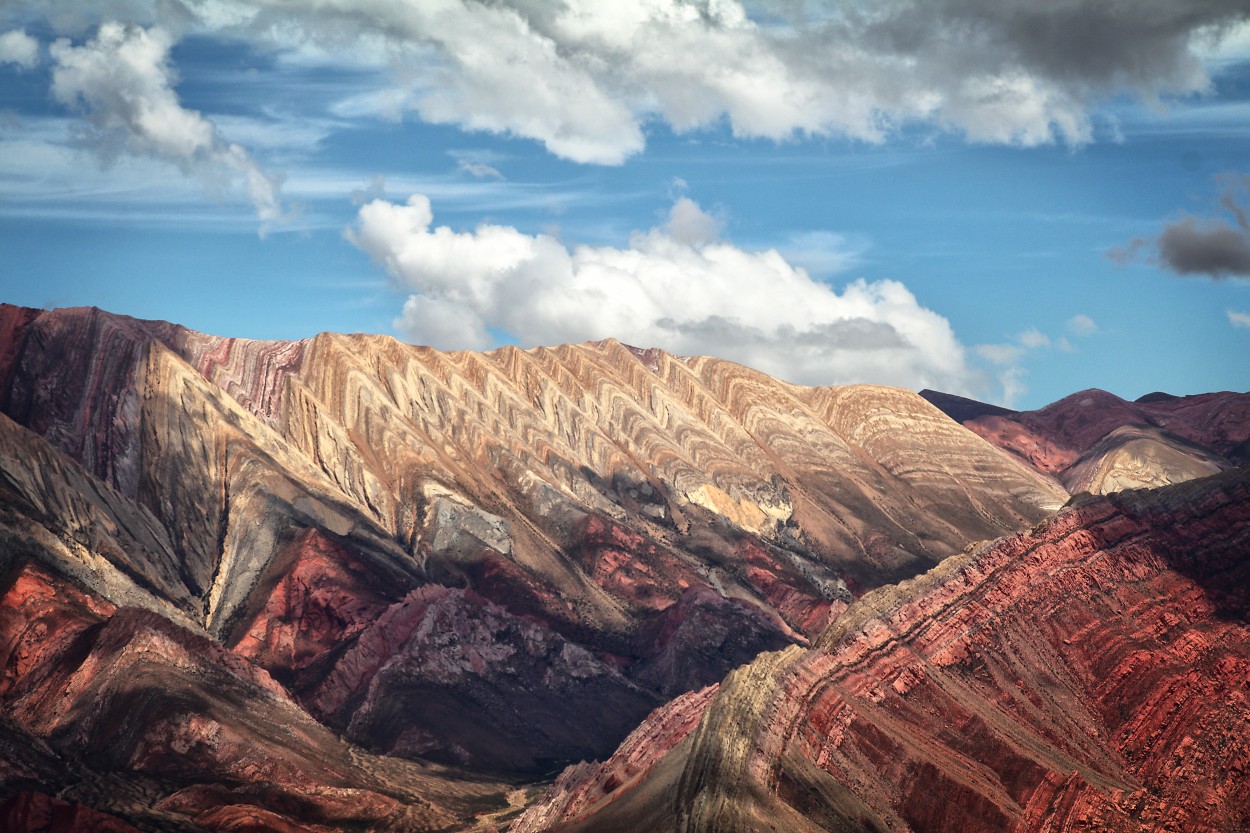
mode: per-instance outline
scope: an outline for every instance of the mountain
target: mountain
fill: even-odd
[[[1140,830],[1231,831],[1247,825],[1247,596],[1250,508],[1245,395],[1153,396],[1134,404],[1089,391],[1029,414],[931,394],[967,419],[967,428],[913,392],[868,385],[818,389],[787,384],[730,362],[605,343],[448,354],[378,336],[324,334],[298,342],[234,340],[90,309],[43,311],[0,305],[0,829],[21,833],[640,830]],[[1187,481],[1146,492],[1121,486]]]
[[[1056,478],[1070,492],[1108,493],[1125,489],[1163,486],[1213,474],[1250,461],[1250,393],[1223,392],[1181,397],[1155,392],[1130,403],[1102,390],[1084,390],[1036,411],[1016,412],[926,389],[920,395],[977,434],[1028,463],[1038,471]]]
[[[0,305],[0,768],[0,815],[5,830],[443,830],[506,824],[535,796],[524,784],[576,761],[604,758],[658,706],[711,686],[764,651],[804,650],[866,592],[928,571],[973,541],[997,538],[1043,521],[1069,498],[1062,486],[964,428],[912,392],[872,386],[803,388],[712,358],[683,358],[613,342],[485,353],[442,353],[382,337],[326,334],[296,342],[234,340],[90,309],[40,311]]]
[[[1184,831],[1218,833],[1250,829],[1250,697],[1250,469],[1242,468],[1175,486],[1081,500],[1031,531],[970,548],[918,578],[866,594],[829,626],[812,645],[762,655],[715,686],[675,700],[649,717],[605,763],[566,770],[545,800],[528,810],[512,831],[819,831]]]

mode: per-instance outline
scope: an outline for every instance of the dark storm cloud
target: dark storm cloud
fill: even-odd
[[[1202,218],[1186,215],[1166,225],[1156,238],[1139,237],[1106,252],[1108,257],[1122,264],[1134,262],[1144,254],[1153,262],[1179,275],[1206,276],[1217,280],[1233,277],[1250,277],[1250,218],[1243,201],[1250,190],[1250,175],[1223,176],[1225,188],[1218,202],[1232,216],[1232,222],[1223,218]]]
[[[1157,248],[1160,263],[1180,275],[1205,275],[1216,279],[1250,276],[1250,236],[1244,228],[1235,227],[1220,220],[1203,222],[1193,217],[1186,217],[1164,228],[1158,239]]]

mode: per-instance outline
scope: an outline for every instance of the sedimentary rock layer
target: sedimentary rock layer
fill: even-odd
[[[609,749],[661,699],[707,685],[761,651],[805,642],[866,588],[916,573],[965,545],[1034,523],[1068,497],[1061,488],[960,427],[910,392],[869,386],[818,390],[787,385],[731,363],[632,349],[615,342],[487,353],[442,353],[381,337],[324,335],[296,343],[227,339],[88,309],[41,312],[0,308],[0,398],[16,530],[48,539],[35,556],[116,605],[153,609],[213,638],[270,673],[319,719],[368,747],[478,765],[540,768]],[[439,695],[483,708],[515,698],[521,678],[538,687],[527,720],[510,720],[487,747],[477,719],[431,721],[405,709],[380,709],[385,691],[398,698],[433,696],[410,659],[424,650],[395,609],[452,587],[459,620],[485,651],[515,650],[522,633],[536,665],[516,678],[473,667]],[[578,743],[555,729],[561,719],[598,727]],[[604,688],[564,697],[592,676]],[[361,662],[364,641],[385,655]],[[590,659],[560,664],[581,650]]]
[[[1081,502],[1031,531],[953,557],[922,577],[869,593],[829,627],[813,648],[770,653],[730,675],[704,709],[698,728],[649,772],[594,803],[569,799],[592,791],[612,767],[586,768],[564,775],[550,800],[527,813],[522,830],[623,830],[616,806],[662,821],[652,829],[683,831],[785,830],[944,831],[1233,831],[1250,825],[1250,695],[1250,471],[1242,469],[1154,491],[1131,491]]]

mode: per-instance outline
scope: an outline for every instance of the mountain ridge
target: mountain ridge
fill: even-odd
[[[485,829],[514,821],[536,797],[528,783],[578,761],[612,759],[607,769],[576,766],[558,782],[581,791],[564,808],[594,806],[594,788],[652,785],[655,768],[677,775],[672,750],[692,748],[704,711],[768,663],[821,651],[822,637],[877,599],[916,591],[970,544],[1036,528],[1071,497],[1057,480],[966,428],[911,391],[870,385],[805,389],[713,357],[684,358],[610,341],[548,348],[443,353],[381,336],[322,334],[296,342],[229,339],[86,308],[47,312],[0,305],[0,717],[0,742],[33,749],[0,766],[0,819],[27,833],[41,814],[149,830]],[[1240,428],[1231,422],[1214,432],[1232,444]],[[830,784],[791,756],[813,784]]]
[[[788,829],[905,830],[1151,830],[1222,831],[1240,829],[1250,818],[1250,805],[1238,787],[1250,771],[1250,748],[1244,728],[1250,713],[1242,682],[1250,669],[1250,633],[1245,579],[1250,573],[1250,470],[1242,468],[1179,485],[1082,500],[1031,531],[968,549],[915,580],[868,593],[829,627],[813,647],[762,655],[700,701],[699,727],[661,749],[634,780],[618,785],[601,777],[615,762],[566,772],[548,797],[523,815],[518,830],[602,831],[623,829],[621,807],[665,830],[748,830],[772,822]],[[673,703],[637,731],[642,736],[684,705]]]

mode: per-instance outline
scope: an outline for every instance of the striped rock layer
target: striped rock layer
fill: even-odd
[[[956,555],[921,577],[869,593],[827,628],[813,646],[763,655],[692,704],[674,700],[630,737],[657,735],[649,755],[568,771],[545,801],[530,809],[513,830],[614,831],[644,819],[648,829],[677,831],[822,830],[859,831],[1183,831],[1225,833],[1250,826],[1250,529],[1250,470],[1243,468],[1181,485],[1084,500],[1031,531]]]
[[[808,643],[858,595],[880,584],[920,573],[967,544],[1034,524],[1068,498],[1061,487],[967,431],[911,392],[880,387],[802,388],[711,358],[682,359],[613,342],[489,353],[442,353],[380,337],[324,334],[298,343],[229,339],[84,308],[46,312],[0,305],[0,710],[13,763],[0,767],[0,815],[33,831],[45,816],[173,829],[455,828],[513,811],[525,798],[497,780],[551,773],[570,762],[605,757],[651,710],[685,691],[702,689],[761,652]]]

